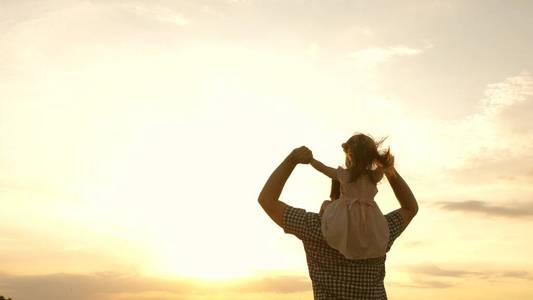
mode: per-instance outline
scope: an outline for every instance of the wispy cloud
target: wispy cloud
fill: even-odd
[[[409,266],[404,268],[410,279],[408,282],[400,282],[396,281],[390,283],[391,285],[401,287],[427,289],[443,289],[459,285],[469,280],[473,280],[477,279],[482,280],[489,280],[493,281],[499,279],[522,280],[533,280],[533,276],[529,272],[522,270],[504,271],[506,270],[470,270],[464,269],[442,268],[434,265],[422,264],[420,265]]]
[[[486,87],[484,99],[480,103],[479,111],[458,122],[453,123],[446,127],[441,138],[447,145],[447,171],[458,183],[491,184],[497,181],[517,182],[528,180],[533,162],[533,119],[531,115],[533,108],[533,76],[529,73],[525,72],[514,76],[510,77],[498,83],[490,84]],[[458,208],[491,211],[492,207],[484,206],[476,202],[467,202],[465,206]],[[514,215],[514,212],[503,212],[507,215]]]
[[[360,64],[367,65],[371,66],[386,62],[395,57],[400,57],[413,56],[417,55],[421,53],[425,50],[429,48],[429,46],[425,48],[414,48],[403,45],[398,45],[396,46],[387,47],[383,48],[377,47],[367,48],[355,51],[349,54],[350,59],[352,59],[355,63]]]
[[[502,277],[512,278],[529,280],[533,280],[533,275],[526,271],[509,271],[507,272],[500,273]]]
[[[286,293],[290,293],[306,291],[310,291],[312,287],[310,279],[306,277],[300,276],[276,276],[274,277],[261,278],[248,281],[240,284],[239,290],[246,292],[267,292]]]
[[[483,214],[493,216],[505,217],[522,218],[533,217],[533,203],[510,203],[507,205],[494,205],[486,202],[474,200],[469,201],[449,202],[438,202],[436,205],[442,209],[452,211],[457,211],[467,213]]]
[[[137,4],[131,7],[137,14],[148,16],[153,18],[161,22],[171,23],[178,26],[186,26],[190,24],[190,20],[180,13],[170,8],[159,5],[145,5]]]
[[[17,276],[4,273],[0,273],[0,287],[9,293],[9,297],[16,299],[70,300],[75,299],[81,300],[96,299],[110,300],[119,299],[121,295],[127,294],[130,299],[145,299],[146,295],[162,294],[166,295],[163,299],[176,299],[193,298],[206,292],[224,294],[269,293],[276,293],[280,294],[311,291],[311,283],[307,277],[299,276],[280,276],[266,277],[222,283],[214,282],[206,282],[178,279],[173,280],[147,277],[136,275],[113,272],[101,272],[90,274],[58,274]]]
[[[432,276],[445,277],[463,277],[483,275],[481,272],[476,272],[472,271],[460,270],[444,269],[437,266],[431,265],[420,265],[414,266],[409,268],[409,271],[413,273],[428,275]]]
[[[451,279],[456,278],[480,278],[484,279],[491,278],[507,278],[520,279],[533,280],[533,278],[528,271],[520,270],[488,270],[484,269],[470,270],[461,269],[443,268],[435,265],[425,264],[417,265],[405,267],[405,270],[412,275],[423,275],[432,277],[447,278]]]
[[[431,242],[427,241],[423,241],[419,240],[417,241],[413,241],[405,243],[406,246],[409,247],[418,247],[425,246]]]
[[[533,96],[533,79],[528,72],[520,75],[511,77],[500,83],[489,84],[485,92],[485,97],[483,104],[486,110],[484,113],[495,113],[503,108],[511,105],[529,100],[529,97]]]
[[[392,282],[391,285],[400,287],[415,288],[420,288],[424,289],[428,288],[433,289],[440,289],[452,287],[456,285],[456,283],[447,282],[443,281],[432,280],[428,280],[416,277],[412,277],[411,282],[407,283],[399,282]]]

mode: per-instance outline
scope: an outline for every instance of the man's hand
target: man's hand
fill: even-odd
[[[384,173],[387,177],[387,178],[391,177],[392,178],[396,176],[396,171],[394,166],[391,166],[391,167],[384,169],[383,168]]]
[[[300,147],[295,149],[290,153],[289,157],[290,161],[296,164],[302,163],[303,164],[309,164],[313,158],[312,152],[307,147],[303,146]]]
[[[288,206],[288,205],[279,200],[280,195],[287,180],[298,163],[308,164],[312,159],[312,152],[304,146],[302,146],[293,150],[273,172],[265,184],[258,198],[259,203],[265,211],[275,223],[282,227],[284,222],[283,217],[284,213]]]

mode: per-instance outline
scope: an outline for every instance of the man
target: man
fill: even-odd
[[[260,193],[258,200],[260,204],[271,219],[288,233],[294,235],[302,241],[304,246],[315,299],[378,299],[382,300],[387,299],[384,283],[386,256],[360,260],[350,260],[328,245],[322,235],[319,214],[308,212],[302,209],[292,207],[280,201],[279,197],[287,180],[297,164],[308,164],[313,157],[311,151],[303,146],[293,150],[271,175]],[[408,185],[394,169],[386,175],[386,176],[401,207],[385,216],[389,227],[390,236],[387,250],[415,216],[418,210],[418,206],[415,198]]]

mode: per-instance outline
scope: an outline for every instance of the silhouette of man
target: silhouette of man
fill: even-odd
[[[387,296],[384,285],[386,255],[382,257],[357,260],[348,259],[327,244],[323,237],[321,230],[320,214],[310,212],[290,206],[279,200],[280,195],[287,180],[294,169],[299,164],[308,164],[313,157],[311,151],[303,146],[293,150],[274,171],[265,184],[259,196],[258,201],[269,217],[287,233],[295,236],[302,241],[306,255],[309,273],[312,282],[314,299],[373,299],[386,300]],[[389,183],[401,207],[385,215],[388,224],[390,235],[387,252],[395,240],[404,230],[418,211],[418,204],[412,192],[407,184],[394,168],[386,174]],[[335,187],[332,186],[332,197],[334,200]],[[327,201],[322,204],[321,210],[327,205]]]

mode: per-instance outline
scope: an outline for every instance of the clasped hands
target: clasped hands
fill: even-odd
[[[313,158],[313,156],[312,151],[305,146],[301,146],[301,147],[296,148],[290,153],[288,158],[292,163],[297,164],[309,164]],[[396,173],[394,166],[392,166],[384,170],[385,175],[390,176],[395,176],[395,171]]]
[[[300,146],[302,147],[296,148],[289,154],[289,160],[295,164],[309,164],[313,158],[313,155],[311,150],[304,146]]]

